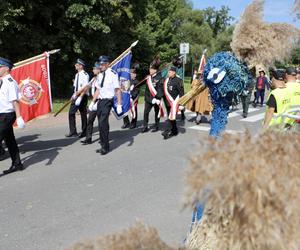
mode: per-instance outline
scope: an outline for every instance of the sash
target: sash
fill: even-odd
[[[150,75],[147,78],[147,85],[150,91],[152,97],[155,98],[156,94],[157,96],[157,91],[153,85],[152,78]],[[163,117],[164,117],[164,112],[162,104],[162,100],[159,105],[159,109],[158,118]]]
[[[168,91],[168,86],[169,78],[167,78],[164,82],[164,91],[168,104],[169,102],[170,107],[169,120],[176,120],[176,116],[179,109],[179,95],[177,96],[175,100],[173,98]]]

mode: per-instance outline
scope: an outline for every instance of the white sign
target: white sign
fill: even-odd
[[[181,43],[180,46],[180,54],[189,54],[189,43]]]

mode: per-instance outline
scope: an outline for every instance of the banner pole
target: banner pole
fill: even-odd
[[[53,109],[52,96],[51,81],[50,74],[50,56],[49,52],[46,52],[47,56],[47,62],[48,78],[48,89],[49,93],[50,103],[51,113]]]

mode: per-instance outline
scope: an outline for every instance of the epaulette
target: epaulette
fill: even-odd
[[[111,69],[111,72],[115,74],[117,74],[117,72],[115,70]]]
[[[8,81],[13,82],[15,81],[13,79],[9,77],[8,80]]]
[[[84,71],[84,74],[87,75],[88,75],[88,73]]]

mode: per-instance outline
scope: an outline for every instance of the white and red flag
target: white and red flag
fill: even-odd
[[[199,72],[203,72],[205,64],[206,64],[206,57],[205,56],[206,52],[206,48],[203,52],[202,56],[201,57],[199,66],[198,71]]]

